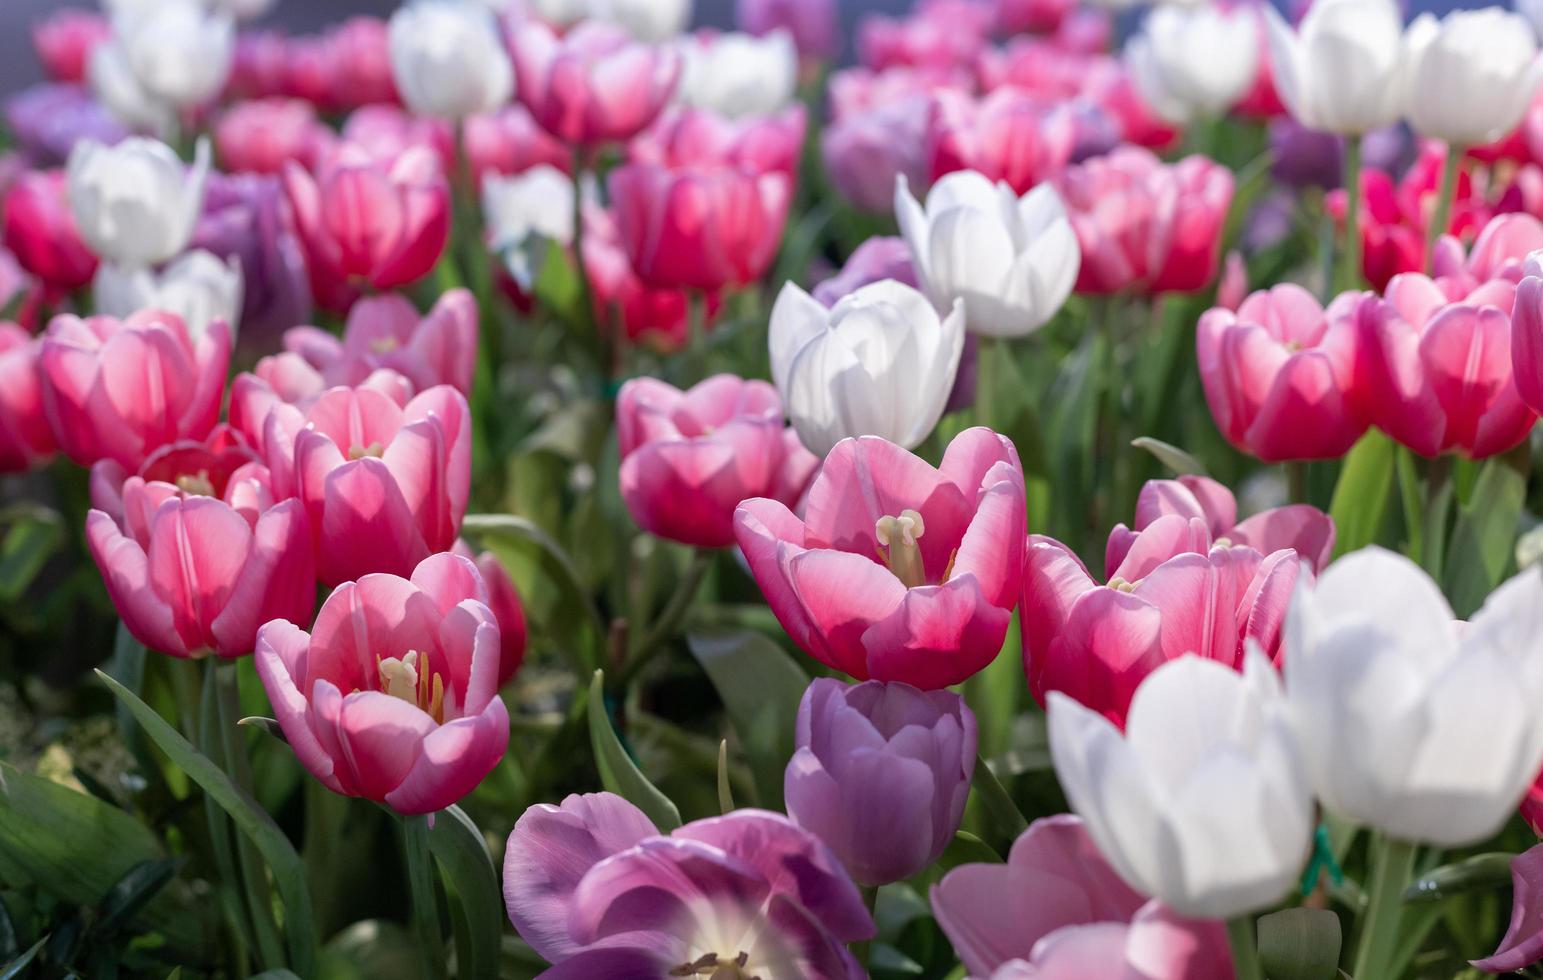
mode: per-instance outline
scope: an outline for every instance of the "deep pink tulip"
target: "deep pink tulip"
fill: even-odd
[[[478,333],[478,312],[475,297],[463,288],[444,293],[427,315],[422,315],[406,297],[396,292],[360,299],[349,312],[341,342],[331,334],[312,327],[297,327],[285,333],[285,350],[298,354],[317,370],[326,386],[364,384],[370,376],[383,369],[393,371],[410,380],[415,391],[424,391],[438,384],[448,384],[469,397],[475,368]]]
[[[1132,890],[1099,852],[1078,816],[1068,814],[1038,819],[1015,841],[1006,864],[962,864],[931,888],[932,911],[971,976],[1108,980],[1230,980],[1235,975],[1223,924],[1182,919],[1165,906]]]
[[[857,678],[901,681],[926,690],[960,683],[989,664],[999,652],[1018,594],[1023,565],[1026,489],[1013,443],[986,428],[972,428],[956,436],[937,468],[877,436],[843,440],[830,452],[807,494],[802,520],[780,501],[756,499],[743,502],[735,516],[736,533],[751,570],[781,624],[798,645],[821,662]]]
[[[470,478],[470,415],[464,395],[443,384],[421,393],[403,406],[374,388],[334,387],[323,394],[303,413],[293,405],[273,404],[265,422],[263,450],[280,496],[295,495],[305,503],[315,536],[319,578],[330,586],[374,572],[406,573],[427,556],[453,547],[466,509]]]
[[[266,469],[232,431],[221,428],[207,440],[173,443],[154,452],[132,475],[115,460],[102,460],[92,467],[91,489],[93,508],[87,518],[87,540],[115,606],[131,634],[148,647],[177,657],[198,658],[211,654],[228,658],[251,654],[259,626],[273,618],[308,622],[315,603],[315,566],[307,514],[298,500],[275,504]]]
[[[227,83],[225,95],[230,99],[265,99],[289,94],[289,40],[282,32],[274,30],[246,30],[238,33],[235,45],[230,76]]]
[[[406,815],[434,813],[455,803],[476,787],[504,756],[509,734],[508,712],[496,691],[500,657],[499,628],[475,564],[459,555],[446,553],[431,555],[412,569],[411,579],[376,573],[339,585],[325,601],[309,634],[289,621],[270,621],[258,633],[255,663],[278,720],[299,761],[333,792],[372,799]]]
[[[73,291],[90,283],[98,266],[97,257],[82,239],[66,197],[66,179],[62,170],[24,172],[12,184],[4,197],[4,244],[26,270],[39,279],[50,292],[57,294]]]
[[[463,147],[472,172],[479,186],[484,175],[491,173],[510,175],[522,173],[535,166],[545,164],[569,173],[572,168],[572,151],[540,128],[524,105],[514,104],[502,108],[494,113],[470,116],[463,124]]]
[[[517,96],[547,132],[569,144],[587,146],[629,139],[653,123],[673,94],[682,69],[679,52],[636,42],[620,26],[588,20],[561,38],[547,25],[531,20],[515,29],[511,44]]]
[[[227,172],[279,173],[287,162],[293,161],[307,168],[314,166],[320,154],[332,139],[331,131],[319,122],[311,105],[299,99],[272,98],[238,103],[223,113],[213,129],[216,151],[221,164]]]
[[[501,688],[510,681],[523,663],[528,640],[528,628],[522,599],[514,582],[503,562],[489,550],[476,555],[463,540],[458,540],[452,552],[474,562],[482,579],[488,595],[486,602],[499,624],[501,653],[497,684]]]
[[[1308,291],[1289,283],[1253,293],[1234,312],[1218,306],[1200,318],[1196,338],[1197,358],[1207,400],[1218,427],[1231,444],[1267,462],[1339,458],[1364,434],[1367,424],[1356,389],[1356,337],[1353,296],[1342,297],[1326,311]]]
[[[371,158],[388,167],[410,149],[420,147],[430,152],[446,175],[454,174],[457,167],[454,130],[450,123],[443,119],[416,116],[399,106],[391,104],[370,104],[354,110],[344,122],[340,132],[342,141],[365,150]]]
[[[928,139],[929,170],[932,181],[951,172],[974,169],[994,181],[1006,181],[1019,195],[1062,172],[1071,157],[1077,132],[1072,114],[1025,91],[1004,86],[977,100],[962,96],[941,96],[934,101]]]
[[[37,55],[49,77],[56,82],[79,83],[85,81],[87,67],[92,52],[98,44],[108,41],[112,36],[112,28],[107,18],[94,12],[75,8],[62,8],[32,26],[32,41]]]
[[[384,19],[355,15],[321,35],[293,39],[288,42],[287,93],[327,109],[350,109],[373,104],[396,103],[398,99],[391,64],[387,26]]]
[[[986,46],[996,14],[989,4],[978,0],[926,0],[909,16],[901,18],[867,14],[859,23],[856,44],[859,60],[866,67],[880,69],[903,66],[951,67],[971,64]]]
[[[680,109],[667,114],[654,126],[642,133],[629,144],[629,158],[633,161],[673,168],[724,166],[758,174],[777,173],[785,175],[790,183],[795,182],[803,149],[806,124],[804,106],[794,105],[773,116],[732,120],[723,118],[708,110]]]
[[[638,526],[660,537],[702,547],[727,547],[735,542],[735,509],[746,499],[768,496],[783,505],[797,503],[819,461],[784,423],[781,399],[771,384],[720,373],[685,391],[653,378],[636,378],[624,384],[617,398],[617,435],[622,459],[620,481],[622,497]]]
[[[1038,34],[1050,34],[1056,32],[1065,20],[1077,7],[1075,0],[996,0],[996,21],[998,29],[1006,33],[1030,32]]]
[[[617,167],[608,177],[618,228],[633,268],[644,282],[654,286],[708,290],[754,282],[766,273],[780,244],[790,202],[790,182],[781,174],[757,175],[730,168],[676,169],[637,163]]]
[[[628,339],[665,352],[681,349],[689,339],[691,298],[685,289],[650,286],[641,280],[633,269],[613,216],[597,206],[586,209],[583,260],[592,287],[596,321],[614,327],[619,324]],[[715,293],[706,296],[704,328],[710,329],[720,304],[720,297]]]
[[[762,37],[779,29],[789,31],[802,58],[813,61],[827,61],[836,57],[841,45],[838,0],[738,0],[736,11],[737,22],[742,31]]]
[[[1202,289],[1215,278],[1222,229],[1233,197],[1233,174],[1207,157],[1191,156],[1170,165],[1141,147],[1123,146],[1106,155],[1066,169],[1057,182],[1079,240],[1083,257],[1076,290],[1087,294],[1186,292]]]
[[[1513,909],[1508,929],[1495,952],[1485,959],[1472,961],[1472,965],[1488,973],[1506,973],[1522,970],[1543,958],[1543,844],[1539,844],[1512,858],[1510,863]]]
[[[1511,349],[1515,382],[1520,399],[1535,412],[1543,412],[1543,261],[1529,260],[1526,264],[1524,277],[1517,287],[1513,310]]]
[[[44,410],[38,361],[41,342],[14,323],[0,322],[0,473],[23,472],[55,453],[56,442]]]
[[[420,147],[407,150],[389,166],[376,162],[364,151],[346,144],[325,162],[314,177],[295,163],[285,166],[284,184],[307,262],[313,293],[318,303],[332,310],[346,311],[365,285],[386,290],[411,283],[432,270],[448,242],[450,218],[450,189],[431,152]]]
[[[179,316],[147,310],[122,320],[101,316],[84,319],[68,315],[55,317],[45,333],[39,358],[45,411],[63,452],[82,466],[110,458],[134,470],[156,449],[183,439],[203,439],[217,423],[231,351],[230,329],[223,321],[215,320],[195,344]]]

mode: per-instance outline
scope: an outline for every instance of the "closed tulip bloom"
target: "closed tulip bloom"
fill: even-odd
[[[684,289],[655,287],[644,283],[633,269],[611,213],[596,206],[587,206],[585,216],[584,265],[592,287],[596,320],[605,324],[619,324],[627,338],[663,352],[678,350],[689,341],[692,297]],[[703,304],[706,319],[703,326],[711,330],[720,301],[716,293],[708,293]]]
[[[769,497],[791,507],[798,500],[819,462],[783,423],[783,408],[774,387],[721,373],[684,392],[658,379],[640,378],[627,382],[618,394],[616,423],[621,460],[620,491],[630,513],[641,528],[661,537],[701,547],[727,547],[735,542],[735,509],[747,498]]]
[[[317,118],[314,108],[308,103],[298,99],[272,98],[239,103],[223,113],[213,131],[215,148],[222,167],[229,172],[278,174],[289,160],[310,168],[331,140],[331,133]]]
[[[685,30],[691,18],[694,0],[590,0],[589,17],[617,24],[638,40],[648,43],[661,43],[671,40]]]
[[[193,167],[188,168],[167,145],[151,139],[132,138],[110,147],[91,141],[80,142],[71,154],[67,166],[67,193],[75,222],[87,244],[105,261],[131,267],[151,266],[163,262],[184,251],[201,211],[210,163],[208,140],[199,139]]]
[[[311,318],[312,302],[303,252],[285,209],[281,184],[278,177],[256,175],[211,176],[203,210],[190,246],[240,264],[242,287],[241,325],[243,345],[252,350],[269,350],[281,331]]]
[[[1069,0],[996,0],[997,29],[1006,33],[1020,33],[1053,34],[1062,28],[1063,24],[1077,12],[1079,6]]]
[[[411,283],[428,273],[436,264],[449,238],[450,188],[431,151],[418,146],[407,151],[387,166],[372,159],[362,149],[346,144],[312,175],[293,163],[284,170],[284,186],[307,262],[313,293],[319,305],[345,312],[364,286],[386,290]]]
[[[759,174],[781,173],[793,183],[797,177],[805,140],[806,113],[802,105],[794,105],[774,115],[728,120],[706,110],[681,109],[669,112],[654,126],[631,141],[628,146],[629,158],[637,162],[658,164],[669,167],[724,166]]]
[[[820,134],[822,158],[828,176],[835,189],[857,209],[874,214],[891,213],[894,205],[894,186],[901,175],[916,186],[925,186],[930,176],[930,156],[927,145],[931,113],[931,97],[916,93],[897,100],[848,112],[828,123]]]
[[[860,885],[877,886],[906,879],[931,865],[953,839],[961,821],[976,760],[977,730],[975,717],[959,695],[946,691],[921,691],[907,684],[870,681],[854,686],[828,677],[813,680],[800,703],[796,733],[796,750],[785,772],[785,794],[790,818],[825,842]]]
[[[501,656],[497,682],[500,689],[513,678],[524,660],[528,638],[527,622],[520,594],[504,564],[496,555],[489,551],[474,553],[464,540],[458,540],[453,550],[455,554],[473,560],[481,577],[488,594],[486,602],[499,624]]]
[[[1164,980],[1230,980],[1234,974],[1225,931],[1220,923],[1185,920],[1157,900],[1150,900],[1126,884],[1093,842],[1083,821],[1072,813],[1038,819],[1015,840],[1006,864],[965,864],[952,869],[930,890],[932,911],[971,976],[1028,980],[1047,977]]]
[[[1399,77],[1404,53],[1402,15],[1396,0],[1321,0],[1312,4],[1295,30],[1269,4],[1263,7],[1276,88],[1292,117],[1309,128],[1345,135],[1359,135],[1397,121],[1404,110]]]
[[[351,308],[341,341],[324,331],[298,326],[285,335],[286,349],[302,353],[329,386],[363,384],[371,375],[385,368],[406,377],[416,391],[425,391],[439,384],[449,385],[469,397],[475,368],[478,328],[477,302],[469,290],[457,289],[444,293],[427,315],[421,315],[407,298],[395,292],[361,299]]]
[[[462,136],[464,152],[479,187],[488,174],[513,175],[523,173],[537,166],[550,166],[566,173],[572,168],[571,150],[538,126],[528,109],[518,103],[501,108],[497,112],[469,117],[463,123]]]
[[[41,342],[13,322],[0,322],[0,473],[18,473],[28,470],[54,453],[56,442],[44,408],[38,361]]]
[[[863,286],[827,308],[795,284],[785,284],[771,313],[769,332],[772,376],[800,441],[818,456],[826,455],[843,439],[856,436],[877,436],[911,450],[928,438],[942,414],[958,370],[965,337],[964,301],[956,299],[947,317],[941,319],[920,291],[890,279]]]
[[[71,84],[38,84],[21,91],[4,102],[4,118],[14,138],[15,148],[33,168],[53,167],[66,161],[75,144],[89,138],[109,145],[119,142],[129,135],[128,130],[84,87]]]
[[[483,4],[462,0],[416,0],[393,12],[388,25],[389,52],[395,85],[404,103],[415,113],[456,121],[476,113],[491,111],[508,100],[514,83],[512,69],[492,13]]]
[[[1220,307],[1201,316],[1196,335],[1197,355],[1206,398],[1218,427],[1232,445],[1265,461],[1337,458],[1347,453],[1368,427],[1355,385],[1356,343],[1353,295],[1340,298],[1326,312],[1307,290],[1289,283],[1250,294],[1235,312]]]
[[[928,135],[929,169],[934,178],[958,171],[976,171],[992,181],[1003,181],[1018,195],[1060,173],[1071,159],[1076,139],[1075,117],[1063,107],[1011,86],[997,89],[977,101],[958,93],[940,93],[934,100]]]
[[[315,328],[293,328],[284,335],[285,350],[259,359],[252,372],[239,373],[231,384],[228,420],[267,461],[270,457],[267,441],[267,417],[277,405],[293,406],[303,416],[329,388],[315,362],[325,360],[314,348],[319,347],[327,355],[333,351],[337,339]],[[395,371],[380,368],[355,388],[374,390],[399,407],[405,406],[414,394],[413,384]],[[275,443],[273,460],[282,478],[276,483],[285,496],[293,492],[292,447],[288,441]],[[282,438],[283,433],[295,431],[293,423],[274,431]],[[326,346],[316,343],[326,337]]]
[[[146,92],[154,98],[182,110],[205,104],[219,94],[229,75],[234,53],[235,28],[230,16],[209,12],[199,0],[163,0],[116,21],[115,30],[130,68]]]
[[[1495,141],[1517,128],[1543,77],[1543,62],[1539,62],[1537,42],[1524,16],[1493,7],[1470,11],[1455,11],[1438,20],[1428,12],[1415,19],[1408,28],[1403,76],[1405,107],[1410,124],[1419,135],[1442,139],[1459,146],[1475,146]]]
[[[1287,694],[1310,779],[1325,809],[1398,839],[1450,848],[1478,843],[1500,831],[1543,766],[1543,722],[1534,708],[1543,692],[1543,667],[1536,644],[1538,611],[1543,608],[1543,573],[1532,567],[1496,589],[1466,627],[1457,623],[1438,586],[1413,561],[1370,547],[1338,560],[1312,588],[1300,586],[1292,601],[1286,633],[1285,675]]]
[[[544,130],[566,143],[586,146],[629,139],[653,123],[672,95],[681,71],[681,57],[673,50],[641,44],[616,25],[589,21],[561,37],[541,22],[529,21],[517,28],[512,44],[518,96]]]
[[[961,682],[991,663],[1001,648],[1022,576],[1026,494],[1021,467],[1011,441],[979,426],[955,436],[938,469],[877,436],[844,440],[828,455],[805,500],[802,520],[779,501],[756,499],[743,502],[735,516],[736,533],[751,570],[781,624],[799,646],[822,663],[860,679],[900,681],[929,691]]]
[[[223,323],[233,334],[240,328],[240,316],[243,306],[243,284],[241,267],[234,258],[223,261],[207,251],[193,250],[181,255],[157,273],[143,268],[128,269],[110,264],[102,265],[93,282],[93,296],[98,313],[122,318],[143,310],[164,311],[180,318],[196,342],[215,323]]]
[[[62,451],[81,466],[112,458],[129,469],[136,469],[153,450],[181,439],[202,439],[218,420],[231,348],[229,326],[215,322],[196,342],[177,316],[148,310],[121,320],[103,316],[82,319],[72,316],[55,317],[44,336],[39,359],[46,411]]]
[[[1171,5],[1156,7],[1148,13],[1140,31],[1127,43],[1124,56],[1143,98],[1167,121],[1181,125],[1222,115],[1248,91],[1257,74],[1259,43],[1257,15],[1253,9],[1239,7],[1228,10],[1208,5],[1189,7]]]
[[[98,259],[83,240],[67,199],[65,177],[62,171],[28,171],[18,177],[5,194],[3,212],[3,243],[23,268],[41,281],[47,289],[57,294],[75,290],[89,283],[97,270]]]
[[[411,570],[411,579],[376,573],[340,584],[325,600],[309,634],[290,621],[269,621],[258,633],[255,664],[278,720],[300,763],[332,791],[377,801],[404,815],[433,813],[452,805],[474,789],[502,758],[510,735],[507,710],[498,695],[499,629],[474,563],[448,553],[431,555]]]
[[[91,53],[96,46],[107,41],[112,36],[112,26],[107,18],[95,12],[74,8],[62,8],[33,24],[31,34],[34,49],[48,76],[58,82],[78,83],[84,81]]]
[[[756,36],[763,36],[780,29],[790,33],[802,58],[823,61],[837,57],[841,43],[837,0],[737,0],[736,21],[741,30]]]
[[[977,173],[963,172],[943,177],[927,194],[925,208],[915,200],[903,178],[895,187],[895,208],[902,236],[907,240],[922,288],[941,310],[958,298],[964,301],[966,328],[985,336],[1023,336],[1046,324],[1066,300],[1077,277],[1080,259],[1076,237],[1058,194],[1049,187],[1038,187],[1019,198],[1005,183],[994,183]]]
[[[177,127],[178,119],[175,107],[150,93],[132,70],[124,45],[114,37],[93,47],[87,69],[87,79],[92,95],[118,123],[132,131],[170,137]]]
[[[679,46],[684,62],[680,81],[679,100],[690,106],[711,110],[727,118],[772,114],[791,104],[796,97],[798,70],[797,50],[791,35],[785,30],[775,30],[763,37],[739,33],[703,33],[683,39]]]

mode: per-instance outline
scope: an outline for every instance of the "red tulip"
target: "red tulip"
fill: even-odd
[[[818,462],[783,422],[782,402],[771,384],[718,374],[684,392],[655,378],[638,378],[625,383],[617,397],[617,434],[622,461],[620,476],[621,494],[636,523],[652,534],[700,547],[727,547],[735,542],[735,509],[748,498],[769,497],[785,506],[797,502]]]
[[[758,174],[777,173],[785,175],[791,184],[796,180],[804,145],[806,123],[804,106],[795,105],[773,116],[727,119],[708,110],[682,109],[667,114],[656,125],[632,140],[627,150],[632,161],[672,168],[723,166]]]
[[[522,173],[538,165],[551,165],[566,173],[572,170],[572,154],[570,150],[539,127],[530,113],[523,105],[516,104],[502,108],[495,113],[471,116],[463,124],[463,148],[479,187],[484,174],[491,173],[510,175]]]
[[[962,170],[976,170],[993,181],[1005,181],[1020,195],[1061,172],[1071,159],[1076,131],[1071,113],[1030,93],[1007,86],[994,91],[977,101],[951,92],[935,98],[928,140],[931,180]]]
[[[926,690],[960,683],[988,665],[999,651],[1018,598],[1025,536],[1025,489],[1020,465],[1011,441],[984,428],[971,428],[953,439],[938,470],[894,444],[872,436],[843,440],[832,450],[807,494],[802,520],[778,500],[746,500],[735,514],[735,530],[751,571],[780,622],[797,644],[819,661],[858,678],[901,681]]]
[[[561,38],[546,25],[532,19],[515,30],[511,45],[518,98],[545,130],[566,143],[587,146],[629,139],[653,123],[673,93],[682,70],[679,52],[636,42],[622,29],[606,22],[586,21]]]
[[[66,180],[63,170],[25,172],[18,177],[4,196],[3,242],[24,268],[42,281],[49,291],[57,294],[72,291],[90,283],[98,266],[97,257],[82,239],[66,196]]]
[[[213,131],[217,155],[226,172],[279,173],[287,162],[293,161],[307,168],[312,167],[331,139],[331,132],[319,122],[310,104],[298,99],[273,98],[239,103],[224,112]]]
[[[0,473],[23,472],[55,453],[56,442],[44,410],[38,362],[41,342],[16,324],[0,321]]]
[[[112,37],[112,28],[107,18],[89,11],[65,7],[56,11],[33,26],[32,39],[37,55],[49,77],[57,82],[80,83],[86,81],[86,72],[92,51],[99,45]]]

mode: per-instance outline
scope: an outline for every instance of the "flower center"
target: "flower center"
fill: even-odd
[[[184,474],[177,477],[174,483],[182,493],[189,495],[214,496],[215,490],[207,469],[201,469],[195,474]]]
[[[691,962],[683,963],[670,971],[669,977],[707,977],[713,980],[761,980],[748,969],[749,953],[741,951],[732,959],[721,958],[718,953],[708,953]]]
[[[1115,590],[1129,593],[1133,591],[1136,586],[1136,582],[1129,581],[1120,576],[1116,576],[1107,583],[1108,587]]]
[[[350,461],[355,461],[365,457],[379,458],[383,456],[383,448],[380,442],[373,442],[367,446],[353,445],[348,449],[348,457]]]
[[[370,341],[369,346],[372,352],[376,354],[387,354],[397,349],[399,344],[396,338],[391,336],[383,336]]]
[[[909,588],[926,585],[926,576],[918,542],[925,532],[923,519],[919,512],[906,508],[898,517],[890,516],[881,517],[876,523],[875,534],[879,543],[884,549],[882,556],[887,566],[896,577]]]
[[[400,658],[377,658],[381,691],[412,704],[429,714],[437,723],[443,723],[444,701],[444,689],[443,676],[429,669],[427,652],[409,651]]]

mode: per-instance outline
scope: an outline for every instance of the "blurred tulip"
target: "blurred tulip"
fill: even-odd
[[[870,681],[853,686],[832,678],[818,678],[810,684],[800,703],[795,739],[796,749],[784,775],[787,810],[794,822],[826,843],[858,883],[871,887],[893,883],[921,872],[940,856],[958,831],[976,762],[977,730],[975,717],[959,695],[946,691],[921,691],[907,684]]]
[[[612,214],[596,206],[585,208],[584,264],[594,295],[595,315],[598,323],[620,327],[628,339],[667,353],[682,348],[690,340],[691,298],[686,290],[651,286],[643,282],[634,271]],[[711,329],[720,301],[718,294],[710,292],[703,303],[704,329]]]
[[[859,62],[868,68],[883,69],[898,66],[938,67],[968,65],[986,48],[995,19],[995,12],[989,4],[980,0],[931,0],[918,4],[909,17],[897,18],[868,14],[858,22],[856,45]]]
[[[1276,87],[1281,99],[1296,120],[1310,129],[1356,136],[1396,122],[1404,110],[1400,76],[1404,48],[1402,15],[1395,0],[1315,0],[1296,29],[1288,25],[1270,4],[1263,6]]]
[[[816,285],[811,294],[815,300],[828,307],[832,307],[842,298],[869,284],[888,279],[913,287],[919,287],[909,248],[902,238],[879,236],[864,241],[851,255],[839,273]]]
[[[410,579],[378,573],[340,584],[324,602],[309,635],[290,621],[270,621],[258,632],[255,664],[287,740],[306,769],[335,793],[372,799],[406,815],[433,813],[451,805],[473,790],[502,759],[510,735],[507,711],[496,690],[500,656],[498,623],[487,604],[487,593],[473,562],[455,554],[434,554],[415,566]]]
[[[206,188],[204,212],[195,229],[190,246],[240,264],[242,291],[240,347],[255,351],[270,350],[282,330],[311,319],[312,304],[304,257],[297,236],[285,211],[281,185],[278,177],[253,175],[229,176],[212,175]]]
[[[0,321],[0,473],[22,473],[52,456],[56,448],[56,441],[44,409],[39,363],[41,341],[13,323]]]
[[[234,52],[235,32],[233,21],[225,14],[209,12],[199,0],[161,0],[131,16],[116,19],[115,32],[130,68],[142,87],[152,97],[183,111],[204,104],[219,94],[229,75]]]
[[[1482,10],[1451,12],[1439,20],[1427,12],[1412,21],[1406,35],[1402,80],[1405,107],[1411,127],[1420,135],[1442,139],[1463,148],[1493,142],[1517,128],[1543,77],[1536,41],[1524,17],[1493,6]]]
[[[917,448],[935,429],[954,384],[965,336],[964,300],[956,299],[948,316],[941,319],[925,296],[914,288],[892,280],[866,284],[828,308],[792,283],[785,284],[771,313],[769,331],[772,376],[800,441],[818,456],[826,456],[843,438],[874,435],[907,449]]]
[[[278,0],[202,0],[210,9],[226,14],[240,21],[251,21],[262,17],[274,8]]]
[[[129,267],[145,267],[163,262],[184,251],[201,211],[210,163],[208,141],[200,138],[192,168],[188,168],[167,145],[153,140],[134,137],[109,148],[90,139],[75,146],[67,165],[67,193],[73,216],[83,238],[102,260]]]
[[[1207,4],[1193,7],[1169,5],[1156,7],[1147,14],[1140,31],[1126,43],[1125,58],[1137,87],[1146,101],[1167,121],[1180,125],[1220,117],[1246,93],[1256,78],[1259,47],[1257,15],[1253,9],[1240,7],[1229,10]]]
[[[797,51],[792,36],[784,30],[776,30],[762,37],[738,33],[715,34],[706,32],[684,38],[679,46],[683,61],[678,98],[687,105],[713,111],[726,118],[771,115],[789,106],[796,98],[798,70]]]
[[[509,177],[490,175],[482,181],[483,222],[490,250],[501,257],[515,283],[522,291],[531,292],[550,243],[570,246],[574,236],[574,190],[572,178],[552,166],[541,164]]]
[[[1074,0],[996,0],[996,23],[999,31],[1010,34],[1026,32],[1045,34],[1055,33],[1078,8]]]
[[[1471,961],[1471,965],[1487,973],[1506,973],[1522,970],[1543,958],[1543,906],[1538,902],[1543,889],[1543,844],[1539,844],[1510,859],[1513,908],[1509,926],[1496,951],[1484,959]]]
[[[87,79],[92,94],[117,122],[134,131],[170,138],[178,126],[178,117],[175,107],[150,93],[133,71],[123,44],[114,38],[92,48],[87,70]]]
[[[73,83],[85,82],[87,66],[92,52],[96,46],[107,41],[113,35],[109,19],[97,13],[76,8],[61,8],[33,24],[31,34],[34,49],[48,76],[55,81]]]
[[[999,651],[1018,598],[1026,517],[1022,471],[1012,442],[982,427],[956,435],[937,470],[894,444],[875,437],[844,440],[833,449],[807,493],[802,520],[779,501],[756,499],[743,502],[735,515],[736,534],[751,571],[783,627],[800,647],[822,663],[860,679],[900,681],[928,690],[962,682],[991,663]]]
[[[1022,336],[1040,328],[1052,318],[1066,300],[1078,275],[1079,248],[1061,200],[1050,186],[1038,187],[1019,198],[1005,183],[994,183],[976,172],[962,172],[946,176],[928,191],[925,208],[914,199],[903,177],[895,188],[895,210],[901,232],[910,248],[918,279],[935,305],[944,310],[957,298],[965,303],[965,325],[971,332],[986,336]]]
[[[567,173],[572,167],[571,150],[541,129],[524,105],[514,104],[500,109],[493,113],[472,116],[464,120],[462,134],[464,151],[478,187],[488,174],[511,175],[521,174],[539,165],[547,165]]]
[[[226,97],[234,99],[267,99],[290,94],[288,84],[288,39],[282,32],[274,30],[246,30],[238,32],[234,50],[231,73],[227,83]]]
[[[454,128],[447,120],[415,115],[400,106],[383,104],[361,106],[349,114],[341,129],[341,142],[360,148],[374,161],[388,167],[409,150],[416,148],[428,151],[445,174],[455,174],[457,165]],[[325,165],[328,154],[322,154],[319,166]]]
[[[329,333],[304,326],[286,335],[285,348],[302,353],[328,386],[358,386],[382,368],[393,371],[408,379],[417,391],[426,391],[437,385],[449,385],[469,397],[475,368],[478,333],[478,309],[474,296],[463,288],[444,292],[427,315],[420,315],[413,303],[397,292],[363,298],[350,309],[341,341]]]
[[[1184,656],[1157,669],[1138,689],[1124,734],[1106,719],[1062,694],[1051,694],[1048,707],[1050,744],[1056,772],[1068,799],[1100,851],[1126,883],[1184,916],[1199,919],[1231,918],[1273,906],[1295,887],[1313,847],[1314,805],[1277,673],[1257,648],[1247,655],[1241,672],[1199,657]]]
[[[1271,122],[1269,127],[1270,145],[1274,156],[1270,171],[1277,181],[1293,188],[1313,186],[1328,188],[1338,187],[1342,179],[1343,140],[1335,134],[1311,130],[1287,116]]]
[[[827,124],[821,133],[822,157],[828,177],[837,191],[859,210],[876,214],[888,213],[893,209],[895,179],[901,177],[918,187],[927,185],[930,174],[930,161],[927,144],[932,109],[930,96],[918,94],[850,112]]]
[[[65,162],[76,143],[89,139],[108,145],[116,144],[129,136],[128,130],[82,86],[45,84],[32,86],[5,101],[5,120],[12,132],[18,148],[33,166],[55,166]]]
[[[958,95],[941,95],[934,100],[928,135],[929,172],[933,180],[957,171],[976,171],[992,181],[1002,181],[1019,195],[1062,172],[1072,156],[1076,135],[1074,117],[1061,106],[1051,104],[1027,92],[1010,87],[998,88],[977,102]]]
[[[278,174],[289,160],[311,169],[333,135],[317,118],[314,109],[304,101],[284,97],[239,103],[224,112],[213,130],[215,150],[225,171]]]
[[[792,184],[797,178],[805,142],[806,114],[803,105],[794,105],[775,115],[729,120],[706,110],[681,109],[669,112],[654,126],[631,141],[628,146],[629,160],[675,168],[723,166],[756,174],[777,173],[785,175]]]
[[[175,259],[157,273],[140,267],[130,269],[108,264],[102,265],[93,281],[93,294],[96,312],[107,316],[125,317],[142,310],[155,310],[173,314],[182,320],[194,341],[199,341],[214,323],[225,324],[233,335],[239,330],[243,290],[241,268],[235,259],[221,260],[207,251],[192,250]]]
[[[589,17],[619,25],[635,38],[646,43],[662,43],[672,39],[684,31],[691,19],[693,0],[590,0]]]
[[[415,113],[455,121],[496,109],[509,99],[514,83],[512,67],[492,13],[481,4],[459,0],[415,0],[396,9],[388,23],[388,40],[394,83],[404,102]]]
[[[98,260],[82,239],[67,200],[65,175],[60,171],[32,171],[20,176],[5,195],[3,211],[3,242],[25,269],[40,280],[51,293],[58,294],[73,291],[89,283],[97,270]]]
[[[514,677],[524,660],[528,637],[527,624],[521,597],[503,562],[489,550],[476,555],[463,540],[458,540],[453,550],[455,554],[474,561],[488,594],[486,602],[499,625],[501,654],[497,682],[501,689]]]
[[[838,55],[841,43],[837,0],[737,0],[736,21],[741,30],[755,36],[765,36],[779,29],[790,33],[801,57],[812,61],[830,61]]]
[[[518,28],[512,42],[518,97],[545,130],[566,143],[587,146],[629,139],[654,122],[674,91],[681,69],[680,56],[671,50],[639,44],[617,26],[599,22],[585,23],[561,38],[545,25],[531,20]]]
[[[398,93],[394,79],[387,21],[375,17],[354,16],[329,29],[326,34],[318,37],[292,40],[288,47],[288,94],[303,98],[319,106],[338,109],[351,109],[367,105],[397,103]]]

